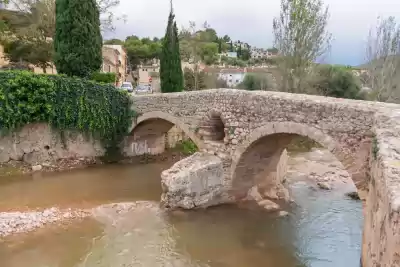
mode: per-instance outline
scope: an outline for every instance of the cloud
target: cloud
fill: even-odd
[[[247,42],[254,46],[265,47],[272,46],[272,18],[280,14],[280,0],[248,0],[244,1],[234,0],[174,0],[174,9],[178,25],[187,25],[190,20],[200,24],[206,21],[221,35],[227,34],[234,39]],[[400,22],[400,0],[325,0],[325,4],[329,6],[330,12],[329,29],[334,36],[329,62],[340,64],[359,64],[363,62],[363,53],[367,34],[369,29],[374,23],[378,16],[397,16]],[[129,35],[148,36],[163,36],[169,11],[169,0],[121,0],[121,4],[115,10],[116,15],[127,15],[127,23],[117,22],[117,30],[113,33],[107,33],[105,37],[110,38],[114,37],[123,38]]]

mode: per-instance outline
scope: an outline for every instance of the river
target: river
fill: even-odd
[[[166,213],[157,206],[161,194],[160,179],[160,172],[169,167],[170,163],[153,163],[145,165],[112,165],[58,173],[0,179],[0,211],[19,211],[54,207],[80,209],[94,209],[94,216],[65,223],[54,223],[29,233],[12,235],[2,239],[0,243],[0,266],[5,267],[116,267],[141,266],[152,267],[164,266],[245,267],[249,266],[278,267],[358,267],[360,258],[362,227],[362,203],[343,196],[350,185],[344,184],[331,191],[323,191],[310,186],[310,182],[299,179],[291,179],[290,186],[295,203],[286,217],[275,217],[263,211],[242,209],[232,206],[222,206],[200,211]],[[117,206],[110,203],[122,203]]]

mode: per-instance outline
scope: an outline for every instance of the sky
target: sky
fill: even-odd
[[[210,26],[216,30],[219,36],[228,35],[234,40],[239,40],[261,48],[267,48],[273,45],[272,21],[274,17],[278,16],[280,11],[280,0],[173,0],[175,16],[178,26],[187,26],[190,21],[195,21],[200,27],[206,20]],[[332,64],[359,65],[365,62],[365,47],[369,29],[375,25],[378,16],[384,17],[391,16],[397,17],[400,24],[400,0],[324,0],[325,5],[329,6],[330,14],[328,29],[333,35],[331,52],[326,57],[326,62]],[[114,32],[105,34],[105,39],[116,38],[124,39],[128,35],[136,35],[142,37],[162,37],[165,31],[170,5],[168,0],[120,0],[120,5],[113,10],[116,16],[126,15],[126,22],[116,21],[116,28]]]

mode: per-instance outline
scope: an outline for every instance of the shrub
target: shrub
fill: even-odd
[[[361,87],[361,84],[359,80],[347,67],[339,66],[326,65],[322,65],[317,68],[316,78],[311,82],[311,86],[320,94],[327,96],[342,98],[357,99],[363,99],[364,97],[360,91]]]
[[[239,89],[252,90],[250,91],[257,90],[266,90],[270,88],[271,88],[270,82],[268,79],[267,74],[260,74],[248,73],[250,74],[246,74],[246,75],[241,83],[237,85],[237,88]]]
[[[185,91],[201,90],[206,88],[205,79],[206,75],[204,71],[200,71],[196,73],[191,69],[189,68],[185,68],[184,71],[184,79]]]
[[[116,80],[116,74],[114,73],[110,73],[94,72],[93,74],[92,72],[90,79],[96,82],[108,84],[114,84]]]
[[[106,155],[116,151],[128,130],[135,113],[131,108],[131,101],[127,94],[110,85],[99,84],[94,82],[77,78],[70,78],[60,75],[39,75],[22,71],[0,72],[0,130],[2,134],[15,131],[27,124],[41,122],[48,123],[62,134],[66,131],[76,131],[100,141],[106,149]]]
[[[198,148],[195,143],[191,140],[182,140],[177,143],[174,149],[181,152],[186,155],[189,155],[193,154],[198,151]]]

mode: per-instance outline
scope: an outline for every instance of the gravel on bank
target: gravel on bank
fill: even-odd
[[[82,210],[70,210],[72,209],[61,210],[53,207],[42,211],[18,212],[0,212],[0,237],[4,237],[12,234],[28,232],[44,226],[47,224],[86,217],[90,215],[90,212]]]

